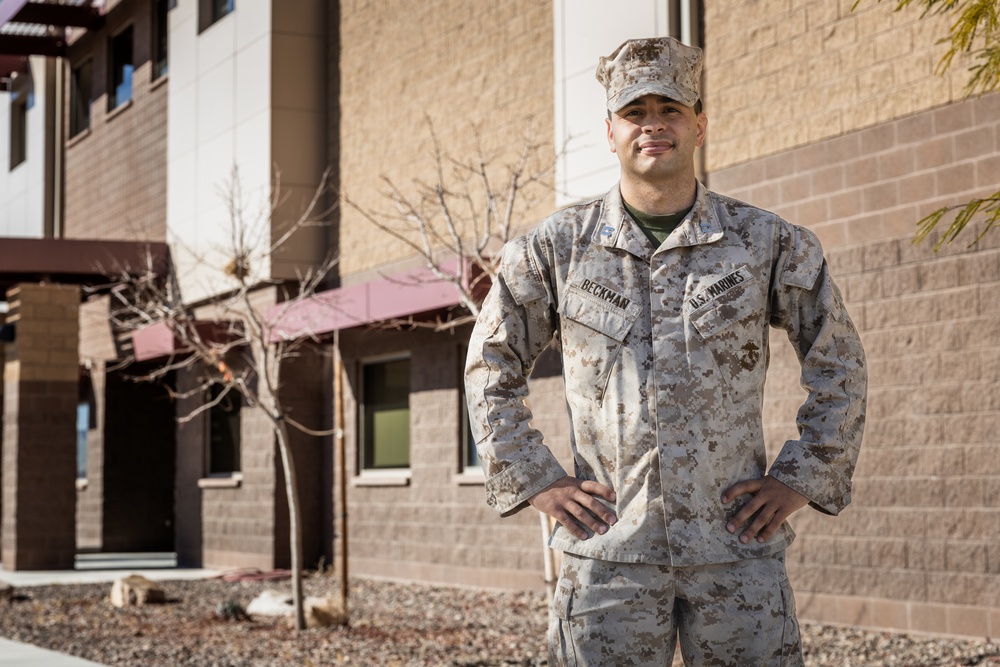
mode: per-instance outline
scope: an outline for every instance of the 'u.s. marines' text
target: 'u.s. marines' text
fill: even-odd
[[[741,267],[712,284],[707,288],[690,299],[689,304],[692,309],[697,309],[729,290],[747,281],[748,279],[748,269],[745,267]]]

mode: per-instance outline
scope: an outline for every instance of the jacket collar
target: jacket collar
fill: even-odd
[[[659,248],[653,248],[648,239],[623,206],[619,185],[614,186],[605,196],[602,205],[601,216],[594,234],[594,242],[605,247],[611,247],[626,251],[649,262],[654,253],[676,248],[712,243],[721,239],[724,233],[722,225],[714,208],[710,205],[709,191],[702,183],[698,182],[695,202],[690,212]]]

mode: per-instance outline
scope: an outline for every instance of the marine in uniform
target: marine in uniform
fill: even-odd
[[[608,143],[621,162],[621,181],[603,197],[562,209],[504,247],[500,273],[485,302],[470,341],[466,380],[472,427],[487,476],[487,502],[505,516],[531,505],[559,520],[549,545],[565,552],[549,635],[551,665],[670,665],[678,638],[686,665],[800,665],[802,661],[793,597],[785,574],[784,551],[795,537],[785,518],[805,505],[836,515],[850,502],[851,479],[862,438],[867,383],[863,348],[814,234],[757,207],[711,192],[695,179],[693,152],[703,142],[708,122],[700,103],[701,51],[669,38],[629,40],[601,63],[596,74],[608,93]],[[768,468],[761,415],[771,327],[785,330],[801,364],[801,381],[808,394],[797,415],[799,438],[786,442]],[[568,475],[530,424],[527,377],[536,358],[554,339],[562,352],[574,471]]]

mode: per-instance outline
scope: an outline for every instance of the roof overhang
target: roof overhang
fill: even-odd
[[[0,0],[0,88],[9,89],[12,77],[27,72],[27,56],[34,55],[54,57],[64,57],[67,53],[67,28],[78,28],[95,30],[101,27],[104,19],[101,8],[93,6],[92,0]]]
[[[151,271],[158,275],[165,275],[170,265],[169,249],[166,243],[154,242],[13,238],[0,238],[0,288],[4,291],[17,283],[42,281],[83,285],[95,287],[106,284],[123,274],[140,275]]]
[[[157,358],[188,354],[190,350],[185,348],[184,342],[176,337],[171,327],[161,321],[133,332],[131,337],[132,352],[136,361],[145,361]],[[236,323],[225,321],[214,321],[206,320],[192,322],[188,333],[191,337],[195,337],[203,343],[210,346],[224,347],[242,339],[243,335],[233,330]]]
[[[460,304],[458,291],[455,284],[437,277],[428,267],[384,276],[375,280],[321,292],[292,304],[278,304],[267,310],[267,317],[271,321],[273,341],[323,335],[333,331],[391,321],[450,308]],[[457,260],[441,263],[443,271],[457,276],[460,265]],[[468,266],[461,275],[468,276]]]

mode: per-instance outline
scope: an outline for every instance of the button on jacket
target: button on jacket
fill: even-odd
[[[851,478],[862,438],[867,374],[862,346],[813,234],[763,210],[709,191],[699,183],[694,208],[658,249],[654,247],[623,208],[618,186],[604,197],[561,210],[504,247],[500,275],[486,299],[471,338],[466,379],[472,426],[486,473],[487,501],[504,516],[521,510],[530,497],[567,474],[531,425],[526,377],[535,360],[555,335],[561,348],[575,477],[605,484],[615,490],[618,521],[607,533],[580,540],[558,525],[549,543],[554,547],[589,558],[682,566],[729,562],[783,551],[795,536],[786,522],[766,543],[744,545],[724,528],[743,498],[723,505],[722,492],[736,482],[769,474],[807,497],[814,508],[835,515],[850,502]],[[785,329],[802,365],[801,382],[808,394],[796,417],[800,438],[786,442],[768,471],[761,420],[770,326]]]

